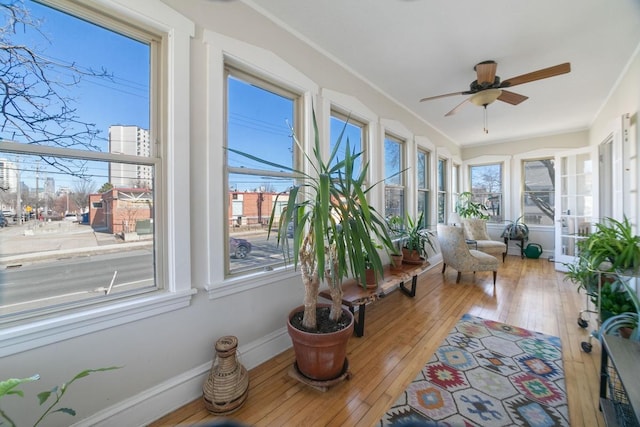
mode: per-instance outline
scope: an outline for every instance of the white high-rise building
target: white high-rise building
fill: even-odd
[[[151,157],[151,147],[149,131],[133,125],[113,125],[109,127],[109,152],[145,157]],[[131,164],[111,163],[109,169],[109,181],[115,188],[153,188],[153,170],[151,166]]]
[[[18,175],[17,167],[16,163],[0,157],[0,187],[4,189],[8,192],[13,193],[17,191]]]

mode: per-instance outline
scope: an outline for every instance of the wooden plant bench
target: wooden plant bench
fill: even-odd
[[[430,263],[426,262],[419,264],[403,264],[399,269],[393,268],[389,265],[385,266],[383,276],[379,283],[378,287],[374,289],[365,289],[354,279],[345,280],[342,285],[343,293],[342,300],[342,304],[346,306],[351,313],[355,315],[355,307],[358,307],[358,318],[355,322],[354,329],[356,336],[360,337],[364,336],[365,313],[366,304],[379,300],[398,287],[402,292],[410,297],[415,297],[417,281],[418,275],[426,270]],[[320,296],[330,300],[331,298],[328,288],[320,292]],[[411,280],[411,288],[407,288],[404,284]]]

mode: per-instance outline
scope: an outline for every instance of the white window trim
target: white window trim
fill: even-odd
[[[206,195],[192,202],[198,212],[207,212],[207,215],[194,215],[192,228],[199,231],[192,236],[194,246],[202,249],[193,253],[194,263],[198,266],[194,283],[207,291],[210,299],[224,297],[299,275],[291,265],[267,271],[263,271],[225,278],[225,231],[226,203],[221,203],[219,199],[228,193],[220,174],[225,170],[224,158],[225,134],[225,97],[220,95],[225,93],[225,65],[230,64],[250,74],[254,74],[294,92],[302,94],[302,134],[300,139],[308,153],[313,147],[313,129],[311,115],[313,100],[319,91],[317,84],[272,52],[209,30],[203,30],[203,40],[207,54],[205,101],[207,109],[204,119],[207,124],[207,134],[202,137],[207,143],[192,147],[192,158],[204,159],[202,163],[192,165],[192,171],[200,178],[194,184],[193,193]],[[310,169],[304,163],[303,168]]]
[[[183,206],[189,206],[189,163],[188,150],[179,149],[178,145],[190,140],[189,130],[189,88],[190,40],[195,31],[194,23],[162,3],[134,2],[122,0],[97,0],[94,5],[103,11],[142,24],[164,34],[162,58],[164,82],[160,83],[157,103],[162,106],[163,127],[159,131],[158,137],[162,140],[164,153],[164,170],[159,172],[165,177],[163,217],[158,226],[165,235],[156,256],[163,258],[163,270],[157,275],[163,282],[163,289],[153,293],[71,311],[58,316],[23,323],[0,330],[0,358],[71,338],[139,320],[189,306],[195,290],[191,288],[189,222],[184,220]],[[56,0],[48,3],[69,6],[64,1]]]

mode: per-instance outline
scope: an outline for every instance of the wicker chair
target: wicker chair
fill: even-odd
[[[463,229],[459,227],[441,224],[437,225],[437,234],[443,260],[443,266],[442,273],[444,274],[447,264],[458,271],[456,283],[460,281],[462,272],[493,271],[493,284],[495,286],[499,261],[496,257],[477,250],[469,249],[467,242],[465,240]]]
[[[504,263],[507,252],[507,246],[504,242],[492,240],[488,233],[486,220],[482,219],[465,218],[460,220],[464,230],[465,239],[476,241],[477,245],[476,249],[480,251],[496,257],[502,256],[502,260]]]

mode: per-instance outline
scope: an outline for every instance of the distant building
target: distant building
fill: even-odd
[[[48,195],[54,195],[56,191],[55,186],[55,179],[50,177],[47,177],[45,181],[44,188],[44,193]]]
[[[16,164],[6,159],[0,158],[0,185],[3,189],[7,189],[8,192],[17,192],[18,174]]]
[[[150,221],[153,217],[153,199],[152,192],[146,189],[140,188],[114,188],[103,193],[89,195],[89,215],[88,220],[93,229],[105,230],[113,234],[133,232],[144,233],[148,233],[152,231],[149,227]],[[140,229],[142,226],[146,227],[144,231]]]
[[[113,125],[109,127],[109,152],[144,157],[151,157],[151,147],[149,131],[133,125]],[[153,169],[149,166],[132,164],[116,163],[110,163],[109,170],[109,181],[115,188],[142,188],[153,189]]]

